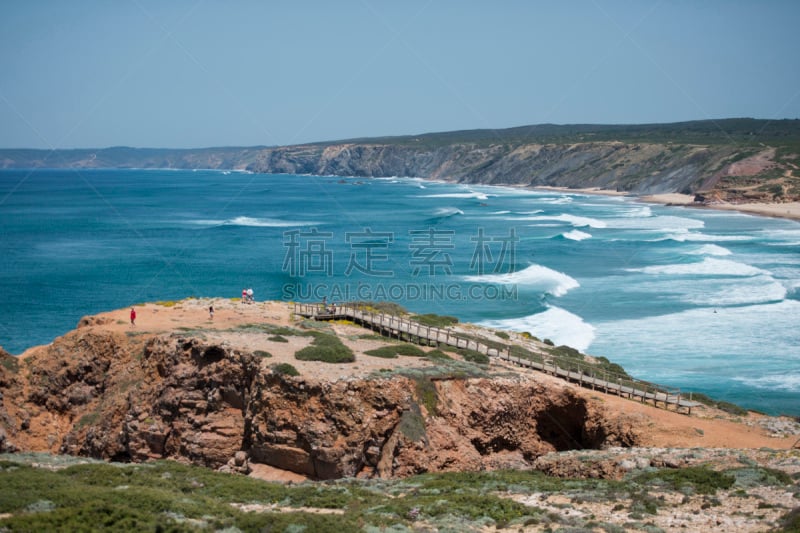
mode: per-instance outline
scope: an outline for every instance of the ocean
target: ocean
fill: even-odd
[[[70,170],[0,171],[0,345],[15,355],[73,329],[82,316],[150,301],[200,297],[239,297],[243,288],[252,287],[256,298],[306,301],[393,300],[416,312],[446,314],[494,328],[522,331],[616,361],[635,377],[698,392],[772,414],[800,414],[800,223],[735,213],[645,204],[626,198],[504,187],[459,185],[408,178],[352,178],[253,174],[227,171]]]

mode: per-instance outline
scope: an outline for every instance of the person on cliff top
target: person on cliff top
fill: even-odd
[[[130,317],[131,325],[135,326],[136,312],[134,308],[132,307],[130,311]]]
[[[213,305],[211,306],[209,306],[209,320],[213,320],[214,316],[214,310]]]

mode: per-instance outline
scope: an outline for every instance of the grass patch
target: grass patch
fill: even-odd
[[[478,364],[489,364],[490,360],[488,355],[482,353],[475,350],[465,349],[455,349],[454,352],[462,357],[466,361]]]
[[[271,358],[272,356],[273,355],[268,352],[263,350],[256,350],[252,353],[257,356],[264,358]]]
[[[433,360],[450,360],[452,359],[448,354],[443,351],[439,349],[433,349],[435,350],[428,351],[425,355],[428,359]]]
[[[445,316],[428,313],[428,314],[413,315],[412,319],[420,324],[433,327],[446,327],[459,323],[458,318],[451,316]]]
[[[351,349],[344,345],[336,335],[312,330],[311,334],[314,338],[311,345],[301,349],[295,353],[295,358],[299,360],[314,361],[319,361],[331,363],[346,363],[355,361],[355,356]]]
[[[17,373],[19,369],[19,364],[18,360],[15,356],[7,355],[0,355],[0,366],[13,373]]]
[[[273,342],[288,343],[288,341],[284,336],[280,335],[273,335],[269,337],[268,336],[268,340]]]
[[[722,401],[717,401],[705,394],[697,392],[686,392],[685,395],[691,395],[691,400],[696,401],[710,407],[719,409],[727,413],[737,416],[746,416],[749,414],[748,410],[730,402]]]
[[[386,346],[366,351],[364,353],[371,356],[386,358],[395,358],[400,355],[418,357],[423,357],[427,354],[421,349],[414,345],[406,343]]]
[[[494,332],[496,336],[502,339],[507,340],[510,338],[509,334],[504,331],[497,330]]]
[[[368,312],[389,314],[392,315],[403,316],[408,315],[408,311],[403,307],[397,303],[384,301],[356,301],[349,305],[359,310]]]
[[[288,363],[281,363],[273,366],[272,369],[276,374],[290,376],[299,376],[300,374],[298,370],[292,365]]]
[[[159,301],[155,302],[155,305],[159,305],[160,306],[170,308],[168,307],[173,307],[179,303],[181,303],[179,301],[169,300],[167,301]]]
[[[719,489],[730,489],[737,479],[731,475],[713,470],[703,466],[696,466],[679,469],[663,469],[653,472],[643,473],[636,477],[634,481],[641,483],[656,482],[656,484],[664,484],[672,490],[681,491],[688,488],[699,494],[712,495]]]
[[[573,502],[616,502],[630,499],[628,519],[642,521],[665,506],[665,499],[654,494],[666,491],[705,494],[704,510],[720,505],[712,492],[733,485],[733,478],[760,479],[766,483],[786,481],[785,474],[750,467],[719,473],[700,466],[681,470],[668,469],[636,475],[624,481],[557,478],[535,471],[510,470],[425,474],[394,480],[344,480],[286,485],[240,476],[218,473],[208,469],[167,461],[139,464],[82,463],[58,470],[27,466],[26,461],[49,464],[39,456],[0,455],[0,512],[13,515],[0,520],[0,530],[17,531],[187,531],[208,530],[341,532],[346,531],[486,531],[489,527],[518,529],[537,524],[541,530],[587,531],[597,529],[595,516],[565,518],[557,513],[523,505],[500,495],[546,493],[563,495]],[[425,425],[419,405],[413,404],[401,417],[399,430],[415,443],[426,438]],[[297,511],[280,513],[239,511],[232,503],[276,504]],[[780,522],[781,531],[800,531],[800,510],[785,513]],[[304,513],[300,507],[340,510],[338,514]],[[625,526],[608,524],[604,531],[622,531]],[[618,512],[629,506],[626,502],[614,508]],[[759,509],[768,509],[771,503],[763,501]]]
[[[418,404],[415,402],[411,402],[410,409],[403,412],[400,419],[399,426],[401,433],[413,442],[419,442],[427,437],[425,422]]]

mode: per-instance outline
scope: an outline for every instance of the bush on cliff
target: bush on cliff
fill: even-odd
[[[416,346],[405,343],[404,344],[400,344],[381,347],[376,349],[365,351],[364,353],[375,357],[390,358],[395,358],[400,355],[408,356],[421,357],[426,356],[425,352]]]
[[[288,363],[281,363],[273,366],[272,369],[276,374],[291,376],[299,376],[300,374],[298,370],[292,365]]]
[[[314,339],[311,345],[300,350],[295,353],[295,358],[299,360],[312,361],[319,361],[331,363],[343,363],[355,361],[355,356],[351,349],[344,345],[336,335],[317,331],[309,332]]]
[[[424,325],[434,327],[445,327],[459,323],[458,318],[451,316],[444,316],[443,315],[429,314],[414,315],[411,319]]]

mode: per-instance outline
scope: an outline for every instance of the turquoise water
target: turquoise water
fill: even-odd
[[[414,311],[446,314],[494,327],[523,331],[617,361],[637,377],[697,391],[772,413],[800,413],[800,223],[738,214],[643,204],[620,198],[483,186],[465,186],[400,178],[370,179],[165,170],[0,171],[0,292],[0,345],[15,354],[73,329],[81,316],[142,302],[197,296],[239,297],[243,287],[253,287],[257,299],[317,300],[394,299]]]

